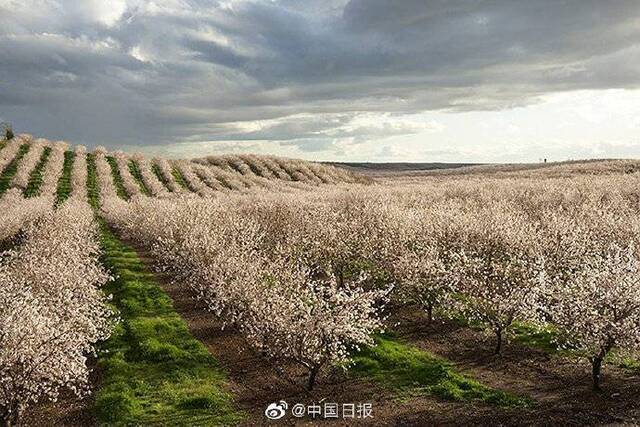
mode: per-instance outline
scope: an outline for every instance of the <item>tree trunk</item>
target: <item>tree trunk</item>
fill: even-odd
[[[4,427],[11,427],[16,425],[18,420],[18,415],[16,414],[8,414],[10,415],[6,415],[6,417],[0,420],[0,424]]]
[[[432,304],[428,304],[426,308],[428,319],[428,323],[431,324],[433,320],[433,306]]]
[[[16,408],[12,410],[7,408],[4,408],[7,410],[0,414],[0,426],[7,427],[11,427],[17,425],[18,421],[20,417],[20,411]]]
[[[496,338],[496,345],[494,354],[498,355],[499,354],[501,353],[502,347],[503,336],[502,335],[502,329],[497,329],[495,330]]]
[[[320,366],[321,365],[315,365],[310,371],[308,382],[308,390],[311,391],[315,385],[316,377],[318,373]]]
[[[601,391],[600,385],[601,377],[601,373],[603,357],[599,355],[592,358],[592,368],[593,390],[596,391]]]

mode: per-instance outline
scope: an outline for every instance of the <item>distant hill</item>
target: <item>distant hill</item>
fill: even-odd
[[[413,180],[428,177],[454,177],[477,176],[508,177],[564,177],[580,175],[627,174],[640,172],[640,159],[585,159],[558,162],[536,163],[473,164],[455,163],[347,163],[331,162],[330,165],[344,168],[363,175],[384,180],[389,179]]]
[[[353,183],[371,183],[370,178],[345,169],[302,160],[263,155],[220,155],[190,160],[176,160],[159,157],[146,158],[142,153],[127,154],[121,151],[108,152],[103,146],[91,151],[80,145],[73,147],[62,141],[55,142],[22,133],[9,140],[0,140],[0,197],[9,190],[14,190],[27,196],[45,195],[51,197],[56,195],[59,181],[67,183],[73,194],[86,195],[86,185],[88,170],[95,172],[99,187],[104,196],[111,197],[115,195],[127,200],[139,195],[158,197],[169,197],[192,193],[202,196],[215,196],[227,191],[248,191],[256,189],[272,189],[278,191],[293,189],[310,189],[322,185]]]

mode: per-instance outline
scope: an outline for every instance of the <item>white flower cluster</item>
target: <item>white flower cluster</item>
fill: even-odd
[[[267,156],[257,156],[248,154],[250,155],[240,155],[239,157],[248,164],[252,164],[256,165],[258,171],[261,172],[262,176],[269,178],[273,175],[274,176],[281,180],[287,181],[291,181],[291,176],[274,161],[273,157]],[[211,162],[211,159],[208,160]]]
[[[20,189],[24,191],[28,186],[31,174],[33,170],[39,162],[46,147],[50,146],[50,141],[43,139],[36,139],[29,144],[30,146],[29,150],[22,158],[18,165],[17,171],[12,180],[11,187]]]
[[[258,188],[263,187],[263,181],[254,175],[245,176],[237,172],[231,172],[218,167],[214,165],[205,168],[211,176],[225,188],[238,191],[245,191],[249,188],[256,187]]]
[[[140,184],[133,175],[129,167],[131,158],[137,164],[142,183],[150,192],[152,197],[171,197],[179,194],[192,192],[202,197],[215,197],[218,192],[238,191],[247,193],[265,190],[274,190],[285,192],[301,189],[307,190],[315,188],[320,184],[329,184],[355,182],[356,178],[353,174],[335,167],[290,159],[282,159],[271,156],[237,155],[214,156],[193,161],[185,160],[169,160],[161,158],[146,159],[141,153],[129,157],[121,151],[113,152],[126,194],[130,197],[142,195]],[[104,196],[109,196],[111,188],[101,189],[105,186],[110,187],[114,184],[108,182],[103,160],[98,160],[98,174],[106,178],[100,180],[101,192],[105,192]],[[172,172],[175,168],[180,174],[189,188],[185,189],[178,185]],[[100,147],[95,150],[96,157],[108,155],[104,148]],[[154,171],[154,166],[160,172],[161,180]]]
[[[346,170],[330,166],[293,159],[285,159],[272,156],[261,156],[246,154],[248,155],[225,155],[211,156],[201,159],[197,159],[196,162],[212,165],[231,173],[240,174],[245,177],[253,178],[258,177],[270,180],[274,179],[314,184],[328,183],[332,184],[342,182],[350,183],[358,181],[356,176]]]
[[[213,167],[208,167],[201,165],[197,163],[192,163],[191,167],[193,171],[207,186],[216,191],[220,191],[225,192],[230,189],[217,179],[213,171]]]
[[[421,304],[430,314],[439,305],[446,312],[464,316],[469,322],[480,322],[497,336],[496,351],[500,352],[503,337],[517,321],[535,322],[541,326],[551,325],[558,333],[558,343],[583,352],[593,364],[594,387],[599,388],[601,365],[610,349],[640,350],[640,253],[637,248],[640,238],[637,199],[638,184],[635,177],[604,176],[542,180],[511,179],[447,181],[427,186],[409,185],[389,192],[387,203],[403,206],[389,221],[398,225],[398,244],[386,264],[398,282],[399,295],[403,300]]]
[[[209,167],[196,166],[198,175],[210,186],[215,189],[219,189],[223,191],[227,189],[244,191],[248,188],[265,188],[274,189],[276,185],[275,178],[269,171],[263,168],[266,177],[259,173],[256,175],[251,167],[238,156],[228,155],[223,156],[213,156],[203,159],[197,159],[194,163],[208,166]],[[257,172],[262,170],[254,167]]]
[[[560,214],[551,211],[547,216],[545,241],[550,243],[544,247],[546,261],[545,300],[544,307],[551,323],[559,329],[566,345],[580,350],[589,357],[593,366],[593,388],[599,388],[602,362],[613,348],[624,350],[640,350],[640,253],[638,245],[640,241],[640,222],[635,202],[616,199],[616,193],[611,195],[596,205],[588,204],[583,208]]]
[[[186,279],[211,308],[245,333],[251,343],[269,357],[295,359],[309,368],[346,357],[344,343],[365,343],[364,334],[375,330],[381,317],[367,311],[381,294],[374,293],[394,284],[398,300],[421,304],[431,317],[437,309],[483,325],[496,336],[496,352],[500,351],[514,324],[523,321],[552,326],[558,333],[558,343],[583,350],[594,366],[594,386],[598,387],[603,357],[613,348],[632,350],[640,348],[640,245],[640,222],[637,204],[639,185],[635,176],[604,176],[555,179],[436,179],[420,185],[320,187],[313,192],[228,194],[225,198],[173,202],[148,200],[109,209],[108,217],[114,225],[154,251],[163,267]],[[342,317],[330,307],[342,307],[351,296],[359,301],[352,318]],[[333,335],[324,336],[328,323]]]
[[[53,203],[53,197],[37,197],[29,199],[24,198],[22,192],[17,189],[9,189],[0,200],[0,243],[5,242],[15,237],[18,233],[35,220],[39,218],[52,209]]]
[[[204,174],[210,176],[206,181],[209,186],[219,186],[233,190],[244,190],[245,188],[258,187],[273,189],[277,183],[278,177],[271,172],[262,162],[260,158],[256,156],[253,160],[243,159],[239,156],[229,154],[220,156],[210,156],[203,159],[196,159],[194,162],[209,166],[206,168],[199,168]],[[283,175],[290,179],[283,170]]]
[[[56,193],[58,182],[63,172],[64,157],[65,153],[68,148],[68,144],[64,142],[61,141],[52,143],[52,150],[49,156],[42,172],[43,176],[42,175],[43,180],[38,193],[43,196],[54,196]]]
[[[125,190],[129,197],[133,198],[134,197],[142,194],[140,187],[138,183],[133,176],[129,168],[129,159],[127,155],[121,151],[115,151],[114,155],[122,181]]]
[[[6,145],[0,152],[0,171],[4,170],[6,166],[10,164],[16,156],[20,149],[23,144],[29,143],[32,139],[31,135],[22,134],[15,137],[8,141]]]
[[[71,197],[81,200],[87,200],[87,178],[88,174],[87,167],[87,157],[86,146],[79,145],[74,148],[74,159],[71,174]]]
[[[164,200],[146,198],[127,204],[114,199],[104,205],[107,220],[122,232],[151,249],[162,267],[187,282],[208,305],[211,310],[239,329],[251,345],[265,355],[276,360],[293,360],[309,371],[309,388],[323,366],[347,361],[351,349],[360,345],[372,345],[372,334],[382,328],[381,303],[390,289],[367,287],[367,270],[356,271],[347,261],[357,258],[364,261],[367,256],[374,256],[373,245],[360,225],[363,218],[357,215],[335,214],[332,209],[347,205],[339,201],[332,205],[320,204],[300,193],[295,200],[277,195],[247,196],[229,194],[228,198]],[[375,212],[375,204],[369,204],[363,211]]]
[[[172,173],[172,167],[170,163],[167,159],[163,158],[154,158],[153,163],[157,166],[161,176],[166,184],[168,189],[173,193],[180,193],[185,191],[180,185],[176,183],[175,179]]]
[[[252,345],[270,358],[294,360],[309,370],[311,387],[321,366],[345,361],[353,345],[371,344],[371,333],[382,327],[381,308],[391,286],[395,289],[392,297],[424,307],[430,319],[441,311],[483,325],[495,335],[498,353],[515,322],[524,321],[552,327],[558,334],[558,343],[583,352],[592,363],[595,388],[599,386],[602,362],[611,349],[634,350],[640,349],[640,180],[609,166],[592,176],[565,176],[547,179],[542,173],[499,171],[488,177],[476,173],[457,177],[436,174],[428,179],[409,176],[376,186],[318,185],[322,183],[353,183],[359,179],[342,169],[300,161],[264,156],[240,155],[215,156],[195,161],[154,159],[151,163],[136,155],[142,181],[154,196],[174,195],[180,197],[140,197],[140,186],[129,170],[129,159],[122,153],[115,154],[127,194],[136,195],[129,204],[119,199],[104,149],[96,149],[96,169],[104,212],[111,224],[152,250],[161,266],[188,282],[215,312],[242,331]],[[17,188],[0,198],[0,241],[9,239],[48,213],[62,167],[65,145],[55,145],[45,169],[42,195],[27,205]],[[73,204],[86,199],[87,162],[84,147],[77,147],[72,174]],[[0,167],[8,165],[29,137],[21,134],[0,150]],[[175,166],[191,190],[181,189],[171,172]],[[171,192],[167,192],[151,167],[156,166]],[[35,161],[27,156],[22,168],[32,169]]]
[[[179,171],[190,190],[203,197],[211,196],[215,195],[214,190],[207,185],[194,171],[194,165],[192,162],[185,160],[177,160],[173,162],[173,166]]]
[[[93,353],[95,343],[108,337],[112,313],[106,305],[105,297],[98,287],[108,281],[108,276],[98,262],[97,230],[90,207],[83,201],[69,200],[56,211],[51,210],[39,220],[26,227],[25,240],[15,251],[3,253],[0,265],[0,418],[10,425],[14,424],[22,412],[30,405],[44,399],[55,400],[62,387],[81,395],[86,391],[88,378],[87,355]]]
[[[137,163],[143,183],[149,191],[153,197],[169,197],[170,193],[164,185],[152,171],[152,163],[140,153],[137,153],[132,156],[133,160]]]
[[[112,174],[112,169],[106,158],[107,150],[103,147],[98,147],[94,150],[95,156],[96,174],[99,191],[99,199],[102,201],[118,197]]]

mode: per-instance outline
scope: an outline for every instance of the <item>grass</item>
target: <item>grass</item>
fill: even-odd
[[[509,339],[514,342],[533,348],[539,349],[552,356],[565,357],[574,357],[588,358],[589,354],[584,351],[579,349],[562,338],[552,325],[538,325],[534,323],[526,322],[514,322],[511,328]],[[624,355],[614,348],[605,358],[605,363],[617,366],[634,375],[640,372],[640,355]],[[455,320],[473,328],[482,329],[479,325],[472,324],[460,318]]]
[[[193,191],[188,187],[187,183],[182,174],[176,167],[172,168],[172,174],[175,180],[179,186],[186,190]]]
[[[0,140],[0,150],[1,150],[7,145],[8,141],[9,140],[4,139],[2,140]]]
[[[225,375],[204,345],[191,336],[185,323],[175,311],[171,301],[133,249],[122,242],[111,232],[104,221],[99,218],[101,233],[102,262],[116,279],[105,286],[105,292],[112,295],[112,305],[119,314],[120,320],[111,337],[103,344],[99,354],[98,365],[101,372],[101,384],[96,394],[94,410],[100,425],[119,426],[141,426],[160,425],[183,426],[210,426],[237,424],[243,416],[233,408],[231,396],[223,390]],[[87,158],[88,176],[87,183],[89,200],[94,208],[99,204],[94,155]]]
[[[22,158],[28,152],[30,147],[29,144],[24,144],[20,146],[20,147],[16,155],[8,165],[5,168],[0,175],[0,195],[4,194],[10,186],[11,181],[16,173],[18,168],[19,163]]]
[[[569,350],[562,350],[559,345],[557,332],[550,325],[538,326],[530,323],[516,322],[512,325],[511,334],[512,341],[534,348],[540,349],[550,354],[563,354]]]
[[[152,167],[152,171],[158,179],[165,187],[167,191],[172,192],[172,190],[168,184],[168,180],[164,177],[160,168],[157,164],[153,164]]]
[[[514,321],[505,335],[506,342],[505,347],[510,342],[514,342],[544,351],[549,354],[554,355],[567,355],[571,350],[562,349],[560,338],[556,330],[550,325],[541,325],[530,322]],[[459,313],[448,310],[436,310],[436,315],[450,319],[458,324],[472,329],[477,331],[481,331],[487,329],[480,322],[474,321],[470,321]],[[565,347],[569,346],[565,342]]]
[[[589,354],[566,342],[562,342],[557,332],[550,326],[537,327],[534,325],[523,323],[516,323],[514,326],[514,341],[518,342],[522,344],[542,350],[551,355],[566,357],[577,357],[588,358]],[[636,374],[640,373],[640,354],[629,355],[619,351],[618,349],[613,349],[605,358],[605,363],[616,365],[632,374]]]
[[[95,154],[91,153],[88,153],[86,158],[87,162],[87,196],[89,204],[95,209],[99,209],[99,189],[97,179],[97,173],[95,159]]]
[[[112,176],[116,190],[118,196],[125,200],[129,200],[129,197],[126,191],[124,186],[122,177],[118,168],[117,162],[115,158],[111,156],[107,156],[106,159],[109,164],[111,168]]]
[[[640,359],[629,356],[621,358],[619,365],[621,367],[627,371],[632,374],[640,374]]]
[[[640,375],[640,352],[636,352],[622,351],[618,349],[613,349],[605,358],[605,363],[613,365],[618,367],[625,371],[626,374],[633,376]]]
[[[58,181],[56,195],[56,206],[57,206],[64,202],[69,196],[71,192],[71,177],[74,159],[75,155],[73,151],[67,150],[64,154],[63,171]]]
[[[140,188],[142,193],[147,196],[152,196],[151,192],[144,183],[139,167],[138,163],[131,159],[128,164],[129,169],[132,175],[138,184]]]
[[[102,385],[96,396],[95,409],[99,422],[104,425],[227,425],[237,423],[242,415],[233,409],[231,397],[222,389],[226,378],[206,348],[191,336],[184,321],[177,315],[168,296],[162,291],[133,249],[123,244],[103,224],[101,244],[104,252],[103,262],[117,278],[106,287],[105,291],[113,295],[113,304],[118,310],[122,320],[111,338],[105,343],[99,359],[99,366],[102,372]]]
[[[219,182],[222,186],[228,189],[233,190],[233,187],[229,184],[228,180],[223,177],[217,176],[215,176],[214,179]],[[196,175],[197,176],[201,179],[206,186],[214,190],[216,190],[216,188],[212,187],[207,180],[203,178],[203,174],[200,173],[200,171],[194,171]]]
[[[419,394],[427,394],[434,395],[447,400],[462,401],[478,401],[505,407],[528,407],[534,404],[532,400],[488,387],[457,372],[450,363],[425,351],[392,339],[388,336],[377,336],[376,341],[376,346],[364,349],[354,356],[354,364],[350,370],[357,375],[370,377],[387,387],[414,395]]]
[[[52,151],[52,147],[45,147],[39,162],[31,173],[27,187],[24,192],[24,196],[28,198],[37,196],[43,181],[43,171],[50,155]]]

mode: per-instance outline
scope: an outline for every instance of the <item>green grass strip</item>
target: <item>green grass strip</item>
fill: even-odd
[[[229,183],[224,177],[215,176],[215,179],[223,186],[228,189],[233,190],[233,188]]]
[[[31,173],[27,187],[24,192],[24,196],[28,198],[37,196],[39,194],[40,190],[43,180],[43,171],[46,165],[48,159],[52,151],[52,147],[45,147],[41,156],[39,162]]]
[[[150,426],[155,425],[188,426],[213,426],[237,424],[243,416],[233,408],[231,396],[224,391],[225,375],[204,345],[192,337],[185,322],[174,310],[171,299],[166,295],[133,248],[126,245],[111,232],[103,220],[99,219],[101,235],[102,262],[116,279],[105,286],[105,292],[113,295],[112,303],[121,320],[109,340],[102,345],[98,361],[101,374],[101,385],[96,394],[94,410],[100,425],[117,426]],[[95,167],[95,159],[92,155],[87,161],[88,173],[87,183],[89,201],[95,209],[99,204],[99,195]]]
[[[71,179],[72,171],[75,155],[73,151],[67,150],[64,154],[63,171],[58,181],[56,193],[56,207],[62,203],[67,200],[71,192]]]
[[[447,400],[462,401],[478,401],[505,407],[529,407],[535,403],[530,399],[521,397],[486,386],[457,372],[449,362],[432,354],[407,344],[396,341],[387,336],[378,336],[376,340],[377,345],[363,350],[355,355],[351,372],[359,376],[370,377],[388,387],[414,395],[425,394],[434,395]]]
[[[571,347],[566,341],[562,340],[558,333],[551,325],[545,324],[539,324],[531,322],[514,321],[510,327],[504,333],[507,347],[511,341],[533,348],[541,350],[551,355],[569,355],[572,351],[566,349]],[[438,314],[443,317],[451,320],[464,327],[470,328],[476,331],[482,331],[486,328],[481,322],[468,320],[461,313],[448,310],[438,310]]]
[[[112,176],[117,193],[119,197],[125,200],[129,200],[129,197],[126,191],[124,186],[122,177],[118,168],[116,159],[112,156],[107,156],[106,159],[109,164],[111,168]]]
[[[640,358],[635,358],[630,356],[622,357],[618,365],[632,374],[640,374]]]
[[[130,160],[128,164],[129,169],[132,175],[138,184],[142,193],[147,196],[151,196],[151,192],[144,183],[139,167],[138,162],[134,161],[135,160]]]
[[[95,209],[99,209],[99,187],[97,179],[97,174],[95,158],[95,153],[87,153],[87,196],[89,204]]]
[[[219,182],[225,188],[233,190],[233,188],[225,178],[217,176],[214,176],[215,180]],[[216,188],[215,188],[209,184],[209,181],[203,178],[204,174],[200,173],[200,171],[194,171],[195,175],[202,180],[203,183],[208,187],[214,190],[216,190]]]
[[[164,186],[167,190],[167,191],[171,192],[173,191],[170,187],[167,180],[162,173],[161,169],[160,168],[157,164],[153,164],[152,167],[152,171],[158,179]]]
[[[172,168],[172,174],[174,178],[178,185],[184,189],[191,191],[193,191],[194,190],[190,189],[187,183],[182,174],[176,167]]]
[[[113,304],[119,311],[122,320],[113,335],[104,345],[104,352],[100,355],[99,364],[102,374],[102,385],[96,396],[95,409],[99,422],[104,425],[178,425],[182,426],[227,425],[237,423],[241,416],[233,408],[231,398],[223,389],[225,377],[206,348],[191,336],[184,321],[177,315],[168,296],[162,291],[133,249],[123,244],[103,224],[101,243],[104,255],[103,262],[117,279],[106,287],[105,292],[113,294]]]
[[[30,144],[24,144],[20,146],[20,147],[16,155],[8,165],[5,168],[0,175],[0,195],[4,194],[10,186],[10,183],[17,171],[19,163],[24,156],[30,149]]]
[[[539,325],[522,322],[514,322],[511,328],[512,340],[519,343],[530,347],[539,349],[550,354],[565,354],[570,351],[561,349],[562,346],[559,344],[560,338],[555,330],[550,325]],[[563,347],[567,347],[566,342]]]

